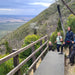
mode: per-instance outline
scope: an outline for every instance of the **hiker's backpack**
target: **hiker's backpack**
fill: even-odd
[[[73,36],[71,36],[72,31],[70,31],[67,35],[68,37],[66,38],[66,41],[68,43],[72,42],[70,41],[71,39],[73,39]],[[68,38],[69,37],[69,39]],[[70,39],[70,40],[69,39]]]
[[[73,37],[75,43],[75,34],[73,34]]]
[[[61,40],[60,36],[59,35],[59,40]],[[62,42],[64,41],[59,41]],[[62,36],[61,35],[61,37],[62,37]]]

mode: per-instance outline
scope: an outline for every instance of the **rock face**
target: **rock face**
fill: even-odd
[[[0,48],[0,54],[5,54],[6,50],[5,52],[5,45],[1,45]]]
[[[25,24],[23,25],[13,32],[7,35],[3,38],[1,40],[1,44],[5,42],[5,40],[7,40],[12,48],[20,48],[22,46],[23,42],[23,41],[26,35],[27,36],[29,34],[33,34],[34,32],[33,28],[31,26],[32,23],[36,23],[36,25],[34,26],[38,27],[37,31],[38,35],[43,36],[47,34],[49,35],[53,32],[54,32],[57,26],[57,23],[59,18],[57,10],[57,4],[55,3],[53,4],[48,8],[42,12],[37,16]],[[65,23],[66,25],[66,20],[69,15],[71,14],[69,10],[61,3],[60,3],[62,15],[64,25]],[[75,0],[66,0],[66,2],[71,8],[75,13]]]

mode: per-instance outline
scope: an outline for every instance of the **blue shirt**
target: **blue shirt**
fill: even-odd
[[[74,41],[73,36],[73,32],[71,31],[67,31],[66,35],[65,42],[70,41],[70,42]]]

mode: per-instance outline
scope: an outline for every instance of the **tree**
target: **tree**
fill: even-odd
[[[26,36],[24,42],[23,47],[24,47],[35,41],[39,39],[40,37],[37,35],[31,34],[33,35],[30,35]],[[20,54],[20,58],[26,58],[32,53],[32,49],[30,48],[26,50]],[[32,64],[32,60],[29,60],[27,63],[28,67],[29,66]],[[41,45],[38,43],[33,46],[35,46],[35,50]],[[35,54],[37,55],[35,56],[38,56],[40,52],[39,52]]]
[[[72,31],[75,33],[75,16],[74,15],[70,15],[67,20],[67,26],[70,26]]]
[[[60,9],[60,5],[58,4],[57,3],[57,8],[59,15],[59,17],[62,28],[64,35],[65,37],[65,28],[64,27],[62,18]]]
[[[57,31],[61,31],[62,29],[61,23],[59,18],[58,22]]]
[[[12,51],[12,49],[9,45],[8,41],[6,41],[5,44],[6,49],[6,53],[11,53]]]
[[[75,15],[75,14],[69,6],[68,6],[64,0],[61,0],[65,6],[69,9],[72,14]]]

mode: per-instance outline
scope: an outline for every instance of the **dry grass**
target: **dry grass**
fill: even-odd
[[[65,71],[65,75],[75,75],[75,65],[73,66],[69,66],[71,65],[67,63],[69,63],[69,59],[67,59],[66,62]],[[67,48],[64,52],[66,53],[67,56],[69,52],[69,51]]]
[[[41,62],[41,58],[37,63],[36,66],[36,70],[38,68]],[[34,70],[32,69],[30,73],[29,74],[29,75],[33,75],[34,74]]]

